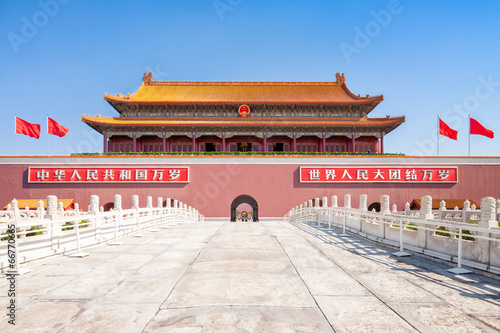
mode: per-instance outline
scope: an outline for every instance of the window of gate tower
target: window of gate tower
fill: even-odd
[[[242,152],[252,151],[252,143],[237,143],[237,151]]]
[[[284,151],[284,144],[282,143],[274,143],[273,146],[273,151],[277,152],[281,152]]]
[[[208,152],[214,152],[216,151],[216,147],[215,143],[205,143],[205,151]]]

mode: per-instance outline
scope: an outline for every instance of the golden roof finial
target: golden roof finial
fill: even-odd
[[[336,73],[337,83],[339,85],[344,85],[345,83],[345,78],[344,73],[340,74],[341,73]]]
[[[150,84],[152,80],[152,76],[153,76],[152,72],[148,72],[150,73],[144,73],[143,80],[144,83],[146,84]]]

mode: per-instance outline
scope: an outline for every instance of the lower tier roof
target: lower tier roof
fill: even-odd
[[[163,132],[224,132],[228,131],[249,132],[288,132],[375,132],[373,131],[388,133],[395,129],[405,121],[405,117],[367,118],[286,118],[205,118],[119,118],[83,115],[81,120],[100,133],[111,132],[131,132],[135,131],[144,132],[158,131]]]

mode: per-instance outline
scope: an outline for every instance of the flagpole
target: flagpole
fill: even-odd
[[[437,156],[439,156],[439,137],[440,133],[439,128],[439,113],[437,116]]]
[[[15,134],[15,154],[17,157],[17,113],[15,113],[15,132],[14,130]]]
[[[470,114],[468,115],[469,121],[469,128],[468,143],[468,153],[469,157],[471,155],[470,148],[471,148],[470,145],[471,130],[470,121]]]
[[[47,122],[46,122],[47,124],[47,155],[49,155],[49,140],[48,125],[48,112],[47,115],[47,120],[46,118]]]

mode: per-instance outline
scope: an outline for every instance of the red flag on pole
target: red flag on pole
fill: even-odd
[[[457,140],[457,136],[458,132],[457,131],[452,129],[444,122],[439,118],[439,134],[449,137],[450,139]]]
[[[56,121],[48,117],[48,133],[54,135],[61,137],[64,137],[69,130],[69,129],[61,125]]]
[[[16,117],[16,133],[19,134],[23,134],[38,139],[40,136],[40,125],[38,124],[33,124],[26,121],[20,118]]]
[[[472,118],[470,118],[470,134],[473,134],[482,135],[492,139],[494,138],[494,132],[486,128],[482,125],[476,120]]]

